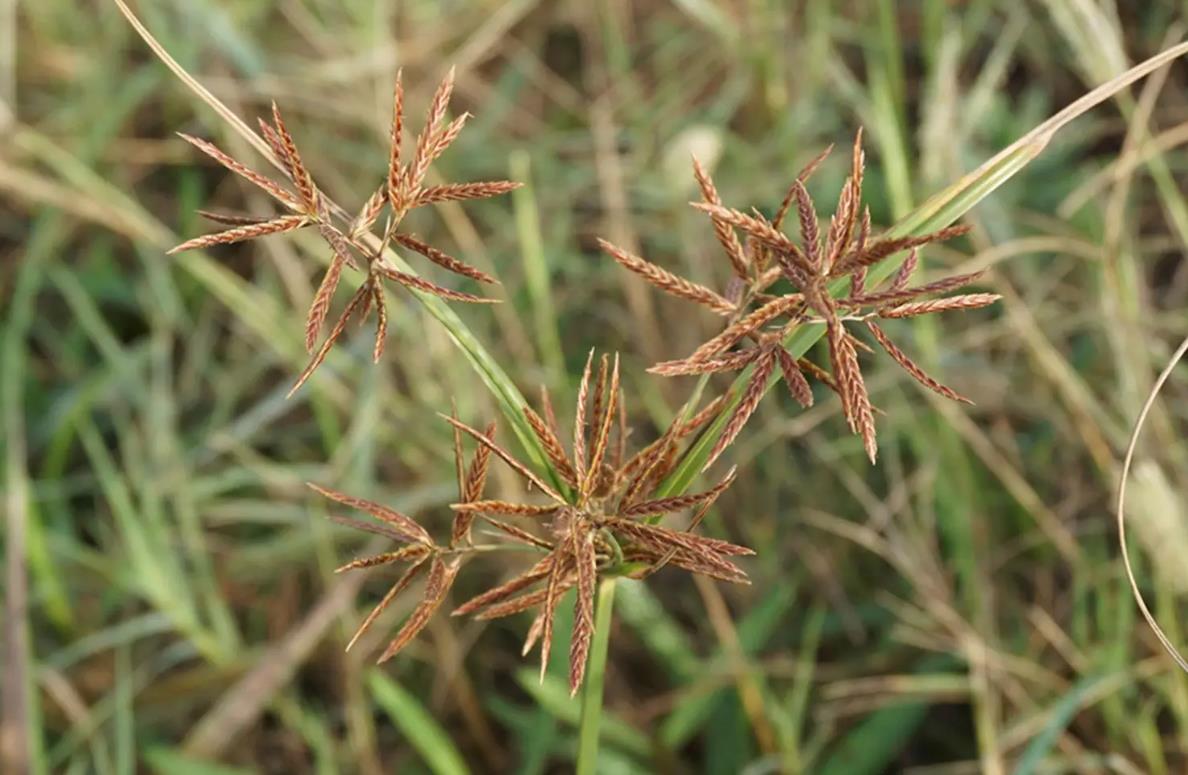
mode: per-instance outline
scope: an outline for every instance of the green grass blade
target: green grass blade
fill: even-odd
[[[448,734],[434,719],[430,712],[410,693],[379,670],[371,670],[368,676],[368,685],[377,703],[387,714],[395,727],[400,731],[411,746],[416,749],[426,764],[435,775],[465,775],[469,770],[462,756],[453,743]]]

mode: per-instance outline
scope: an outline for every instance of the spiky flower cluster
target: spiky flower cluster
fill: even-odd
[[[285,178],[285,186],[245,166],[205,140],[179,133],[182,138],[271,196],[285,209],[285,214],[267,217],[199,211],[205,218],[232,228],[185,241],[169,253],[228,244],[314,226],[331,250],[331,259],[308,311],[304,342],[312,357],[291,390],[290,395],[304,384],[327,356],[355,314],[364,320],[374,306],[377,318],[373,358],[378,363],[385,346],[388,319],[383,280],[454,301],[481,303],[495,301],[445,287],[398,269],[385,259],[385,250],[393,244],[419,254],[447,271],[488,284],[497,284],[496,278],[410,235],[396,231],[409,210],[435,203],[492,197],[517,188],[521,184],[509,181],[491,181],[428,186],[424,183],[431,164],[455,141],[469,116],[466,112],[446,124],[445,118],[454,83],[452,68],[433,95],[424,125],[407,160],[403,149],[404,117],[402,76],[398,71],[394,88],[388,171],[385,179],[352,218],[316,186],[275,103],[272,107],[272,123],[259,119],[259,128]],[[314,350],[327,317],[345,265],[364,273],[364,277],[319,348]],[[381,236],[372,232],[381,216],[386,216]]]
[[[708,214],[734,274],[724,295],[681,277],[608,242],[600,240],[601,248],[620,264],[667,293],[695,302],[728,319],[724,330],[683,359],[657,363],[649,371],[666,376],[717,373],[752,367],[750,379],[708,459],[712,463],[733,441],[758,406],[777,367],[792,397],[806,408],[814,401],[806,372],[840,394],[844,415],[852,431],[861,435],[872,464],[877,451],[873,410],[858,361],[858,349],[869,350],[845,325],[860,322],[883,349],[918,382],[944,396],[961,401],[969,401],[931,377],[890,340],[875,320],[882,318],[903,318],[956,309],[971,309],[989,305],[999,298],[996,294],[974,293],[921,301],[924,296],[958,289],[977,281],[981,273],[958,275],[921,285],[908,286],[921,246],[965,234],[967,227],[955,226],[913,237],[872,237],[870,211],[861,207],[864,158],[860,131],[854,142],[851,169],[826,233],[822,233],[816,212],[805,183],[832,149],[828,149],[810,162],[795,179],[772,219],[724,207],[711,179],[695,158],[692,166],[704,200],[692,205]],[[826,326],[831,372],[784,348],[793,330],[812,323]],[[872,266],[905,249],[912,252],[883,289],[867,288],[867,270]],[[788,237],[780,228],[794,204],[799,223],[800,245]],[[849,279],[849,293],[837,298],[830,286],[843,277]],[[782,278],[792,289],[777,294],[770,291]],[[738,230],[746,234],[746,245],[738,238]]]
[[[319,492],[341,503],[359,508],[385,523],[381,526],[338,519],[405,544],[401,549],[347,563],[340,571],[402,561],[412,563],[363,623],[352,642],[375,621],[376,617],[425,567],[429,569],[422,600],[382,654],[381,662],[393,656],[423,628],[456,578],[461,560],[491,545],[474,545],[470,529],[479,519],[510,541],[538,551],[542,556],[523,572],[459,605],[453,615],[473,614],[480,619],[495,619],[535,609],[536,613],[524,646],[525,655],[540,642],[542,677],[552,646],[555,613],[564,592],[577,588],[570,652],[569,686],[574,694],[583,682],[594,626],[595,588],[599,574],[646,576],[668,565],[724,581],[747,583],[746,575],[730,558],[754,553],[749,548],[693,533],[712,504],[734,479],[733,469],[713,488],[701,493],[663,497],[655,491],[675,465],[682,442],[715,416],[724,402],[717,400],[689,419],[677,418],[660,438],[634,455],[626,456],[626,414],[619,378],[619,363],[603,356],[595,383],[590,354],[578,393],[571,454],[567,455],[547,393],[542,393],[542,415],[526,407],[525,414],[559,481],[551,482],[495,442],[493,424],[482,432],[452,417],[445,418],[454,426],[460,501],[452,505],[455,517],[448,546],[435,545],[426,531],[409,518],[374,503],[316,487]],[[531,503],[482,498],[490,455],[495,454],[543,497],[543,502]],[[479,443],[470,469],[463,473],[461,433]],[[656,524],[665,516],[685,511],[693,512],[686,528],[676,529]],[[507,522],[504,518],[527,521],[529,530]]]

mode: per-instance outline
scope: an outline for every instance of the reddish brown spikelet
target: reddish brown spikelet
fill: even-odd
[[[457,474],[459,486],[459,497],[464,502],[472,502],[481,499],[489,467],[490,449],[482,444],[477,447],[469,469],[464,472],[461,449],[461,430],[456,424],[453,428],[454,433]],[[451,532],[451,546],[455,546],[469,538],[475,514],[468,511],[455,511]],[[488,439],[493,441],[497,423],[491,422],[483,433]]]
[[[402,195],[402,164],[401,160],[403,129],[403,95],[402,68],[397,70],[393,94],[393,107],[390,137],[389,170],[386,184],[387,192],[387,198],[395,210],[399,210],[403,208]]]
[[[571,487],[576,487],[578,483],[575,472],[556,433],[545,420],[529,407],[525,406],[524,411],[525,417],[545,452],[551,464],[557,471],[560,477]]]
[[[565,504],[564,498],[529,469],[517,460],[498,444],[475,429],[459,421],[444,415],[440,415],[453,425],[469,435],[496,455],[519,474],[559,504]]]
[[[430,164],[434,161],[454,142],[466,123],[472,116],[468,113],[463,113],[448,124],[434,139],[430,146],[427,156],[427,163]]]
[[[736,468],[732,468],[719,484],[708,490],[700,493],[674,496],[652,500],[633,505],[621,510],[620,515],[626,517],[644,517],[675,512],[714,500],[726,489],[732,484],[736,476]]]
[[[350,230],[352,237],[357,237],[369,231],[377,220],[388,198],[385,187],[381,186],[375,190],[365,203],[351,225]]]
[[[711,215],[711,219],[716,237],[724,249],[733,269],[735,275],[743,279],[748,278],[748,260],[742,245],[732,226]],[[698,159],[694,156],[692,161],[694,174],[706,203],[718,205],[722,203],[712,179],[702,166]]]
[[[710,453],[703,470],[708,469],[717,458],[735,439],[757,408],[766,390],[768,381],[774,370],[776,363],[775,353],[769,350],[757,361],[750,380],[747,385],[734,412],[724,427],[721,435]]]
[[[427,544],[431,544],[432,540],[427,531],[414,520],[401,513],[377,503],[345,494],[338,491],[322,487],[316,484],[307,482],[307,486],[325,497],[337,502],[365,512],[378,519],[390,525],[402,535],[406,541]]]
[[[272,152],[276,162],[280,165],[282,170],[286,177],[291,180],[291,178],[284,163],[284,158],[285,154],[281,141],[274,128],[262,117],[257,117],[257,122],[261,133]],[[301,202],[294,197],[295,202],[299,207]]]
[[[575,533],[572,540],[575,544],[575,555],[577,586],[577,592],[574,615],[574,627],[571,639],[569,685],[571,696],[575,696],[583,681],[594,630],[594,607],[596,568],[596,557],[593,534],[588,532]]]
[[[485,445],[479,445],[476,451],[470,467],[467,473],[461,497],[466,501],[472,501],[480,498],[485,485],[489,467],[491,448]],[[497,427],[497,423],[493,421],[486,427],[483,436],[493,443]]]
[[[520,528],[485,514],[479,514],[482,520],[512,539],[520,543],[549,551],[553,548],[552,544]]]
[[[169,255],[189,250],[223,244],[230,244],[268,235],[292,231],[308,225],[310,219],[301,215],[288,215],[258,223],[250,223],[219,232],[202,236],[186,241],[168,251]]]
[[[873,464],[877,454],[873,413],[868,394],[861,373],[853,341],[839,321],[831,321],[827,328],[831,361],[838,390],[842,398],[843,409],[848,423],[852,431],[861,435],[867,455]]]
[[[402,650],[424,628],[444,599],[457,574],[459,565],[457,561],[447,563],[439,557],[433,557],[422,602],[416,607],[408,619],[377,661],[382,663],[390,659]]]
[[[422,206],[439,202],[460,201],[488,198],[501,195],[521,187],[522,183],[514,181],[485,181],[481,182],[447,184],[427,187],[421,190],[414,201],[412,206]]]
[[[408,167],[404,181],[404,189],[411,194],[419,188],[428,169],[434,144],[437,140],[440,126],[445,114],[453,88],[456,70],[452,67],[436,89],[427,114],[426,122],[418,138],[413,158]]]
[[[776,352],[784,381],[790,394],[801,406],[806,408],[813,405],[813,397],[810,385],[798,366],[795,358],[781,347],[777,347]]]
[[[687,360],[692,361],[709,359],[727,350],[739,341],[782,315],[793,313],[803,307],[804,302],[799,294],[790,294],[773,299],[726,328],[719,334],[698,347]]]
[[[338,229],[323,220],[317,223],[319,234],[331,248],[335,256],[345,263],[353,268],[360,268],[351,251],[349,242]]]
[[[413,563],[372,610],[360,625],[348,643],[345,650],[349,651],[386,608],[402,591],[408,587],[424,567],[425,557]]]
[[[392,239],[399,244],[416,252],[449,271],[489,284],[498,284],[498,280],[486,273],[436,248],[413,236],[404,234],[393,234]]]
[[[792,185],[797,208],[797,212],[805,257],[809,265],[815,270],[820,270],[822,260],[819,222],[811,199],[803,183],[797,181]]]
[[[888,338],[885,332],[877,324],[867,320],[866,325],[876,340],[891,357],[911,376],[922,385],[935,392],[947,398],[972,405],[972,401],[946,386],[931,377]]]
[[[335,253],[314,297],[307,318],[305,337],[305,345],[307,352],[312,351],[323,324],[330,308],[334,293],[339,283],[344,262],[339,254]]]
[[[517,614],[546,603],[549,599],[550,594],[547,587],[532,591],[506,601],[492,605],[475,615],[476,619],[483,621],[498,619]],[[557,582],[555,594],[557,600],[575,584],[576,580],[571,572]],[[548,609],[546,605],[540,613],[545,614]],[[542,626],[542,635],[547,634]],[[551,630],[547,633],[551,640]]]
[[[351,298],[346,307],[320,347],[298,378],[286,397],[291,397],[310,377],[323,362],[338,339],[344,331],[351,318],[363,303],[365,299],[369,297],[367,285],[361,285]]]
[[[264,223],[272,219],[268,217],[223,212],[198,209],[196,212],[201,216],[213,222],[230,226],[239,226]]]
[[[966,234],[971,228],[966,225],[955,225],[920,236],[881,239],[867,246],[862,252],[850,251],[837,261],[830,274],[831,277],[843,276],[862,266],[871,266],[889,256],[907,249],[954,238]]]
[[[909,303],[887,309],[879,310],[879,316],[886,318],[903,318],[951,310],[964,310],[981,308],[994,303],[1000,299],[1001,295],[990,293],[975,293],[932,300],[928,300]]]
[[[548,577],[543,604],[544,621],[541,640],[541,666],[540,675],[542,682],[546,673],[552,642],[555,613],[557,605],[563,592],[562,583],[563,573],[568,576],[568,558],[559,558],[555,563]]]
[[[663,376],[675,376],[713,373],[738,370],[753,361],[762,351],[758,348],[751,348],[717,357],[700,360],[691,359],[661,362],[648,368],[647,372]]]
[[[737,210],[703,203],[690,203],[695,207],[726,223],[741,229],[762,243],[801,262],[805,261],[801,249],[785,235],[763,218],[745,214]]]
[[[378,363],[383,354],[386,341],[388,322],[388,316],[383,286],[373,278],[369,282],[377,313],[376,335],[373,350],[373,362]]]
[[[730,314],[736,310],[736,306],[725,298],[707,287],[691,282],[614,245],[603,239],[598,239],[599,247],[625,268],[637,274],[657,288],[672,295],[702,304],[718,314],[725,315]]]
[[[560,506],[554,504],[550,505],[540,505],[522,504],[498,500],[480,500],[466,503],[451,504],[451,508],[460,512],[481,512],[489,514],[497,514],[505,516],[528,517],[536,517],[552,515],[557,512]]]
[[[431,294],[446,299],[463,302],[484,304],[493,303],[498,303],[498,299],[489,299],[465,292],[453,290],[439,285],[418,276],[396,270],[386,266],[380,266],[375,269],[385,277],[413,290]]]
[[[453,610],[451,616],[457,616],[471,614],[491,605],[502,601],[514,595],[545,578],[550,571],[554,559],[551,555],[542,559],[526,571],[508,581],[475,596]]]
[[[772,221],[772,226],[777,229],[781,228],[784,219],[789,211],[794,198],[794,190],[797,183],[806,184],[812,175],[831,153],[834,146],[830,144],[814,158],[810,160],[797,176],[794,182],[788,189]]]
[[[310,174],[303,163],[292,137],[285,125],[275,101],[272,105],[273,119],[282,154],[282,160],[296,189],[305,212],[310,215],[316,215],[319,211],[319,195]]]
[[[975,282],[982,276],[982,272],[958,275],[948,277],[922,285],[896,290],[890,290],[865,294],[846,301],[862,305],[879,306],[904,303],[923,295],[946,292],[960,288]]]
[[[423,544],[410,544],[400,549],[354,560],[335,569],[334,573],[340,573],[352,570],[369,568],[385,564],[422,559],[428,555],[431,549]]]
[[[591,348],[585,365],[577,396],[573,438],[573,452],[575,472],[579,480],[584,480],[587,468],[587,448],[586,441],[587,417],[589,398],[589,386],[592,369],[594,351]]]
[[[900,291],[906,289],[908,283],[918,264],[919,256],[919,249],[913,248],[907,257],[897,270],[890,283],[890,290],[895,291]]]
[[[597,477],[600,472],[608,446],[611,428],[616,411],[619,394],[620,373],[619,368],[619,359],[616,354],[611,374],[611,380],[607,405],[601,416],[595,415],[596,421],[601,420],[597,428],[588,468],[581,489],[583,495],[588,495],[592,493]]]
[[[183,133],[177,133],[181,138],[220,163],[229,170],[249,181],[291,209],[300,209],[300,202],[298,198],[269,179],[240,163],[209,142]]]

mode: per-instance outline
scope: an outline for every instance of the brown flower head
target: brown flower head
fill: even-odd
[[[796,177],[772,219],[724,207],[709,176],[695,158],[693,167],[704,201],[692,205],[708,214],[734,274],[724,295],[680,277],[603,240],[600,247],[622,265],[665,292],[702,304],[728,320],[724,329],[685,358],[656,364],[649,371],[667,376],[736,371],[753,365],[749,382],[708,459],[711,464],[736,437],[755,410],[777,368],[794,400],[807,407],[814,401],[806,374],[822,381],[841,396],[843,412],[852,431],[861,435],[872,463],[877,451],[873,410],[858,362],[858,351],[871,349],[855,337],[845,323],[862,323],[877,343],[918,382],[946,397],[969,402],[928,375],[886,336],[876,319],[910,317],[936,312],[983,307],[999,299],[996,294],[974,293],[927,300],[927,295],[955,290],[976,281],[981,274],[960,275],[917,286],[908,286],[921,246],[965,234],[967,227],[953,226],[916,237],[871,237],[870,209],[861,209],[864,158],[860,130],[854,141],[851,172],[843,186],[834,215],[823,233],[805,183],[831,150],[819,154]],[[786,350],[785,343],[797,327],[812,324],[825,325],[832,372]],[[912,251],[885,289],[867,289],[867,272],[870,266],[905,250]],[[799,244],[782,232],[783,221],[794,208],[799,227]],[[850,278],[850,293],[838,298],[829,285],[840,278]],[[786,279],[793,289],[783,293],[769,292],[779,279]],[[746,236],[745,246],[738,236],[739,230]]]
[[[447,123],[446,115],[455,75],[452,68],[435,92],[424,125],[407,159],[403,148],[404,120],[402,76],[398,71],[394,91],[388,170],[384,180],[353,218],[316,186],[274,102],[271,122],[259,119],[259,127],[285,177],[283,185],[245,166],[205,140],[181,134],[185,140],[270,195],[285,210],[283,214],[266,218],[200,211],[206,218],[231,228],[185,241],[169,253],[242,241],[314,226],[331,251],[330,263],[315,294],[307,316],[304,341],[312,358],[290,391],[291,396],[323,362],[354,316],[365,318],[373,307],[377,315],[373,360],[378,361],[383,352],[388,328],[384,281],[454,301],[489,302],[494,300],[447,288],[392,266],[384,257],[385,249],[394,244],[420,255],[448,271],[488,284],[498,283],[494,277],[410,235],[396,231],[404,216],[412,209],[439,202],[484,198],[506,193],[520,185],[507,180],[427,186],[425,181],[430,165],[454,142],[470,114],[464,114]],[[366,274],[321,345],[315,350],[345,265]],[[386,212],[381,235],[371,231]]]
[[[526,408],[526,416],[560,481],[551,484],[487,436],[451,417],[450,422],[506,463],[543,497],[540,503],[497,500],[471,500],[453,505],[458,514],[474,514],[501,528],[501,517],[527,520],[534,524],[545,556],[514,578],[469,600],[454,611],[455,615],[472,613],[487,620],[529,610],[537,612],[526,641],[525,654],[539,639],[543,675],[552,645],[555,612],[564,592],[576,587],[574,629],[570,647],[570,690],[575,693],[583,681],[593,632],[596,578],[601,574],[645,576],[667,565],[726,581],[746,583],[746,574],[728,558],[753,553],[748,548],[692,533],[714,501],[734,479],[733,470],[713,488],[697,494],[657,498],[656,489],[675,464],[681,442],[714,417],[724,402],[716,401],[689,419],[677,419],[659,439],[629,458],[625,452],[625,412],[620,384],[618,359],[603,357],[595,379],[592,352],[579,387],[571,453],[567,454],[555,419],[546,401],[544,417]],[[681,531],[656,524],[666,515],[688,510],[694,512],[689,527]]]

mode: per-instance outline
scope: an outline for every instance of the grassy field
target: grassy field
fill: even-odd
[[[454,494],[450,427],[434,415],[456,399],[460,416],[478,425],[499,411],[443,329],[407,294],[390,294],[387,356],[372,366],[370,330],[354,330],[299,395],[284,397],[304,363],[304,314],[329,255],[305,233],[170,257],[164,251],[203,230],[196,207],[272,212],[264,198],[175,138],[175,130],[208,138],[247,161],[253,151],[158,61],[109,0],[0,0],[0,362],[6,599],[28,604],[5,612],[3,771],[44,773],[565,772],[573,768],[579,707],[564,687],[564,656],[542,684],[519,650],[527,619],[485,623],[439,615],[401,657],[378,668],[372,662],[414,601],[399,601],[349,655],[342,647],[385,588],[381,577],[332,573],[370,544],[334,522],[303,482],[323,482],[447,526]],[[969,408],[928,395],[884,356],[865,359],[879,426],[880,464],[871,467],[828,390],[807,411],[773,391],[730,452],[741,473],[707,520],[707,533],[758,548],[744,588],[667,572],[618,587],[606,674],[601,773],[1180,773],[1188,771],[1188,683],[1139,616],[1120,562],[1113,505],[1130,430],[1156,377],[1188,330],[1186,65],[1179,62],[1124,91],[1056,133],[1042,153],[966,216],[971,235],[924,251],[923,278],[988,268],[982,287],[1004,296],[994,308],[893,325],[898,341],[941,379],[977,402]],[[251,122],[277,100],[321,184],[334,199],[357,208],[384,174],[392,79],[400,65],[416,120],[445,70],[459,68],[454,110],[476,115],[436,168],[444,180],[515,179],[527,184],[509,196],[417,212],[410,228],[501,279],[504,305],[452,307],[529,396],[544,383],[567,409],[589,347],[621,352],[633,427],[649,439],[672,418],[695,382],[647,375],[648,364],[684,355],[717,330],[715,318],[655,292],[597,250],[603,236],[686,276],[721,288],[729,272],[707,220],[686,204],[697,196],[689,153],[711,166],[724,202],[744,210],[777,202],[797,170],[828,143],[845,149],[860,124],[867,131],[867,198],[878,226],[890,224],[1085,93],[1185,37],[1188,13],[1174,0],[969,0],[959,1],[551,0],[140,0],[136,12],[166,49],[218,97]],[[1188,382],[1174,373],[1144,432],[1130,486],[1129,527],[1142,589],[1175,643],[1188,610],[1187,444],[1181,442]],[[849,167],[840,151],[813,178],[813,193],[834,200]],[[493,486],[516,487],[508,469],[493,468]],[[453,603],[482,588],[461,581]]]

